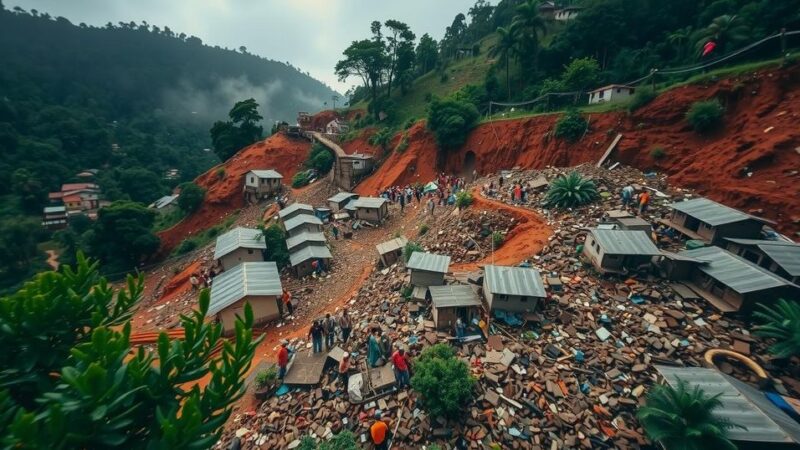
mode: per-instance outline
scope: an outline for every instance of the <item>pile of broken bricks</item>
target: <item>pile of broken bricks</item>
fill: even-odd
[[[594,179],[604,196],[597,203],[570,211],[550,211],[539,206],[544,194],[533,194],[526,205],[546,218],[555,232],[542,252],[529,258],[527,263],[541,272],[550,295],[537,314],[527,318],[522,326],[511,327],[493,319],[487,342],[453,344],[477,380],[474,399],[459,422],[429,417],[418,403],[417,394],[409,388],[360,405],[350,404],[342,387],[334,381],[334,369],[324,372],[320,385],[310,389],[294,389],[284,396],[268,399],[254,410],[237,412],[217,448],[228,448],[234,436],[240,437],[242,448],[294,448],[306,434],[323,440],[344,429],[351,430],[365,447],[375,411],[381,410],[397,430],[392,448],[419,448],[434,442],[445,448],[454,448],[458,442],[468,448],[553,449],[580,448],[640,448],[648,443],[634,413],[656,380],[655,364],[703,366],[705,352],[711,348],[727,348],[749,356],[775,376],[776,390],[796,395],[800,390],[799,383],[768,360],[765,342],[752,337],[745,323],[720,315],[703,301],[670,282],[647,274],[626,279],[600,276],[576,256],[576,235],[599,222],[608,210],[619,209],[619,191],[627,184],[652,187],[665,195],[656,196],[645,218],[652,220],[667,213],[666,203],[693,194],[688,191],[671,191],[663,178],[647,176],[624,166],[612,171],[582,165],[578,170]],[[366,328],[378,325],[414,358],[427,345],[452,341],[449,333],[434,331],[429,305],[407,301],[401,294],[410,277],[397,265],[372,273],[348,305],[356,325],[347,350],[353,353],[355,366],[364,368],[366,352]],[[754,385],[758,380],[748,369],[733,362],[721,362],[719,370]],[[511,178],[523,180],[545,176],[550,180],[564,171],[551,169],[513,173]],[[311,344],[297,339],[291,345],[305,349]],[[681,243],[666,241],[659,246],[677,248]],[[510,196],[499,194],[495,198],[511,203]],[[434,242],[424,241],[426,250],[433,250]],[[478,280],[481,274],[473,274],[469,279]]]
[[[423,216],[423,220],[427,219],[426,224],[431,227],[427,232],[415,240],[432,252],[450,256],[453,263],[466,263],[478,261],[491,254],[493,243],[492,233],[497,232],[504,237],[516,224],[516,220],[512,215],[504,211],[499,211],[467,209],[460,214],[455,210],[451,211],[442,209],[447,213],[432,220],[427,216]]]

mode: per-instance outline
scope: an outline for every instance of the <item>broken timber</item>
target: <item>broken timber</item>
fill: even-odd
[[[622,138],[622,134],[620,132],[609,146],[606,151],[598,162],[596,167],[602,167],[602,166],[616,147],[618,143]]]

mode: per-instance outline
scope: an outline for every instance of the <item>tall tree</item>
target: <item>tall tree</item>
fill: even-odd
[[[713,19],[711,23],[704,29],[699,31],[696,41],[696,47],[699,52],[708,41],[715,41],[720,49],[731,49],[732,45],[745,41],[750,37],[749,29],[742,19],[736,15],[723,15]]]
[[[438,61],[438,44],[428,33],[424,33],[420,39],[416,51],[416,62],[419,74],[422,75],[434,69]]]
[[[141,204],[127,201],[117,201],[99,210],[97,219],[91,233],[90,251],[115,270],[130,270],[145,257],[149,256],[157,250],[160,244],[159,238],[151,231],[155,219],[156,213]]]
[[[547,29],[545,21],[539,13],[539,0],[526,0],[516,7],[516,12],[511,27],[518,37],[520,48],[521,61],[523,65],[523,70],[538,70],[538,56],[540,49],[540,35],[546,34]]]
[[[518,49],[518,41],[515,29],[512,27],[499,27],[496,31],[498,35],[498,40],[494,46],[490,49],[490,56],[494,58],[499,58],[505,61],[506,80],[507,92],[507,99],[511,99],[510,66],[510,61],[511,57],[517,55]]]
[[[355,41],[343,51],[345,58],[336,63],[335,71],[339,80],[343,82],[352,76],[358,76],[362,81],[365,87],[370,93],[372,102],[376,101],[378,94],[378,89],[383,72],[387,65],[387,59],[383,42],[379,42],[374,39],[372,40],[365,40]],[[378,113],[377,108],[374,113],[377,119]]]
[[[385,23],[388,33],[386,39],[387,44],[386,47],[388,71],[387,80],[387,95],[391,95],[391,93],[396,74],[400,73],[399,61],[402,56],[404,64],[402,70],[410,70],[408,55],[409,47],[413,55],[413,42],[416,37],[407,24],[396,20],[387,20]]]
[[[471,19],[466,31],[467,37],[474,42],[491,33],[493,29],[492,22],[492,17],[495,7],[485,0],[477,0],[475,4],[467,11]]]
[[[258,102],[251,98],[236,103],[229,113],[230,120],[225,122],[219,121],[215,122],[210,131],[214,151],[223,162],[228,159],[241,149],[261,139],[263,132],[263,127],[257,124],[264,118],[258,112]]]

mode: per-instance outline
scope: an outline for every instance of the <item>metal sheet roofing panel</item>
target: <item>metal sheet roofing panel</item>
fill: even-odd
[[[446,273],[448,270],[450,262],[450,257],[448,256],[424,252],[416,251],[411,256],[406,266],[409,269],[426,271],[440,273]]]
[[[481,301],[470,285],[455,285],[431,286],[428,288],[431,295],[433,306],[437,308],[450,307],[481,306]]]
[[[269,260],[269,262],[248,262],[237,265],[232,269],[224,272],[217,276],[213,280],[210,296],[210,303],[207,316],[212,316],[247,296],[279,296],[282,292],[282,287],[276,263]]]
[[[239,248],[262,249],[266,249],[265,240],[260,230],[256,229],[237,227],[219,236],[216,241],[214,259],[216,260],[226,255]]]
[[[781,245],[763,244],[758,247],[791,276],[800,276],[800,245],[796,244],[790,245]]]
[[[518,267],[510,267],[489,265],[485,267],[485,276],[488,289],[494,294],[499,294],[530,297],[546,297],[546,294],[542,279],[537,269]]]
[[[760,220],[760,219],[706,198],[697,198],[689,200],[673,203],[667,206],[682,212],[712,226],[716,226],[743,221],[749,219]]]
[[[373,209],[380,208],[384,204],[388,202],[387,198],[379,197],[360,197],[352,202],[353,207],[358,208],[366,208]]]
[[[330,251],[326,245],[319,245],[315,244],[303,248],[291,253],[290,254],[290,265],[293,267],[309,259],[321,259],[332,258]]]
[[[271,169],[265,170],[251,170],[250,172],[257,176],[258,178],[267,179],[281,179],[284,177],[280,173],[276,171]]]
[[[620,230],[598,229],[591,229],[590,231],[595,238],[597,242],[607,254],[656,256],[660,254],[658,249],[646,233],[640,230]]]
[[[360,195],[354,193],[346,192],[340,192],[327,199],[328,202],[332,202],[339,203],[352,198],[356,198]]]
[[[303,243],[308,242],[313,242],[325,244],[326,242],[326,238],[322,232],[312,232],[304,231],[296,236],[286,239],[287,248],[291,251],[295,247]]]
[[[309,223],[318,225],[322,225],[321,220],[317,217],[313,215],[309,214],[301,214],[283,222],[286,231],[290,231],[299,226]]]
[[[382,255],[400,249],[404,248],[408,242],[408,239],[404,237],[399,237],[388,241],[377,244],[376,247],[379,254]]]
[[[312,214],[314,213],[314,209],[311,205],[299,203],[294,203],[279,211],[278,215],[282,219],[287,216],[299,210]]]
[[[677,367],[655,365],[656,369],[670,385],[676,386],[679,379],[687,382],[690,387],[697,386],[710,395],[721,394],[722,407],[715,411],[718,416],[728,419],[737,424],[746,427],[746,429],[733,428],[728,432],[731,439],[735,441],[774,443],[788,443],[797,442],[800,435],[800,426],[779,409],[769,402],[763,393],[746,384],[712,369],[705,368]]]
[[[701,260],[709,261],[709,264],[698,266],[699,270],[735,291],[741,294],[783,286],[797,286],[773,273],[729,252],[714,246],[683,251],[677,254]]]

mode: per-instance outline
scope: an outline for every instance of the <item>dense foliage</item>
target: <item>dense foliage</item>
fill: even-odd
[[[247,146],[262,139],[263,127],[257,124],[264,118],[258,112],[258,104],[255,99],[251,98],[246,100],[237,102],[229,112],[230,121],[218,121],[214,123],[210,131],[211,138],[214,151],[222,161],[226,161],[238,151]]]
[[[299,446],[298,447],[299,450],[357,450],[359,447],[356,437],[352,432],[345,430],[335,435],[328,440],[318,444],[312,437],[307,435],[302,438]]]
[[[568,111],[557,121],[554,133],[554,137],[565,139],[573,142],[579,140],[585,133],[587,129],[588,123],[577,110],[572,109]]]
[[[308,158],[305,164],[306,167],[310,169],[314,169],[321,175],[326,174],[331,170],[335,161],[334,157],[330,150],[319,142],[313,144],[310,150]]]
[[[676,388],[666,385],[657,385],[651,388],[646,398],[646,404],[638,409],[637,416],[650,439],[661,444],[667,450],[687,450],[722,449],[735,450],[736,446],[727,437],[727,430],[738,426],[728,420],[715,415],[714,411],[723,405],[719,398],[722,394],[710,396],[697,386],[690,390],[685,381],[680,380]]]
[[[422,252],[423,249],[418,243],[409,241],[405,246],[403,250],[403,254],[404,260],[407,264],[414,252]],[[420,228],[420,235],[426,234],[428,227],[424,223]]]
[[[160,240],[152,231],[153,224],[157,213],[141,204],[125,201],[117,201],[99,211],[97,220],[82,238],[82,247],[86,249],[90,255],[98,258],[108,266],[107,271],[126,271],[131,270],[146,257],[152,254],[159,248]]]
[[[719,127],[723,120],[725,110],[721,103],[716,99],[696,102],[692,104],[686,115],[686,119],[696,132],[701,133],[706,133]]]
[[[178,206],[186,214],[196,211],[202,203],[205,196],[205,189],[192,182],[187,182],[180,185],[180,195],[177,200]]]
[[[434,133],[439,148],[437,165],[442,166],[447,151],[457,148],[464,143],[469,133],[477,123],[480,115],[474,104],[470,101],[454,98],[434,99],[430,104],[427,122],[427,127]]]
[[[754,317],[762,323],[755,328],[755,334],[762,337],[775,339],[774,344],[769,347],[770,353],[780,358],[789,358],[795,356],[800,356],[800,304],[795,301],[788,301],[781,298],[774,307],[759,303],[759,310],[754,312]]]
[[[470,192],[466,190],[462,190],[456,194],[455,202],[455,206],[459,208],[465,208],[469,206],[473,203],[473,198]]]
[[[282,228],[277,224],[273,224],[268,227],[260,226],[261,231],[266,243],[265,258],[269,261],[275,261],[278,267],[281,268],[286,267],[289,263],[289,254],[286,242],[287,235]]]
[[[143,278],[128,277],[127,284],[116,292],[99,273],[97,264],[79,256],[77,267],[39,274],[15,294],[0,299],[0,344],[16,351],[0,353],[0,404],[3,419],[0,423],[0,441],[8,448],[171,448],[202,449],[211,447],[219,438],[220,429],[231,413],[231,406],[244,392],[243,381],[258,343],[252,336],[253,313],[248,304],[243,317],[236,321],[235,340],[221,342],[221,325],[205,322],[209,299],[208,291],[201,291],[198,310],[181,319],[186,338],[171,341],[164,332],[159,337],[155,351],[132,350],[130,342],[130,319],[144,289]],[[194,383],[202,378],[208,379],[205,389]],[[215,354],[215,349],[220,343],[222,351]]]
[[[546,203],[551,206],[563,208],[579,206],[589,203],[597,199],[599,196],[597,189],[593,181],[584,179],[581,175],[576,172],[571,172],[565,176],[560,176],[551,182],[549,189],[546,196]]]
[[[457,357],[453,348],[446,344],[437,344],[423,350],[421,354],[414,364],[414,374],[411,380],[411,384],[415,391],[420,394],[420,400],[425,409],[434,417],[457,418],[463,415],[467,404],[473,397],[473,388],[475,381],[465,363]]]

